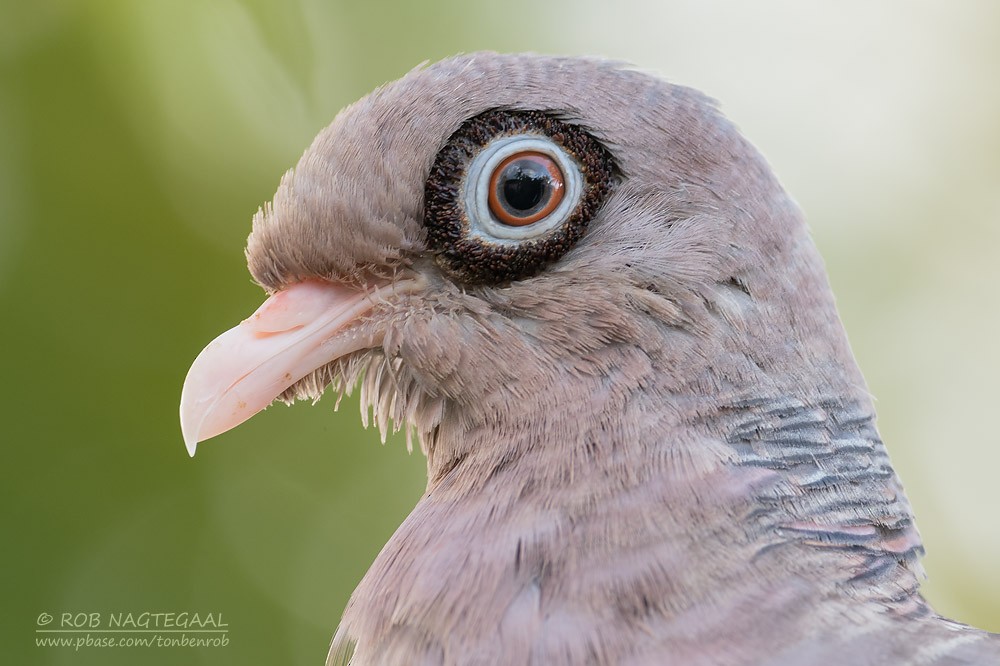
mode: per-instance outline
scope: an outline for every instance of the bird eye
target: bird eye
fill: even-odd
[[[487,145],[472,161],[467,171],[465,185],[465,205],[472,235],[496,242],[517,241],[540,236],[564,223],[578,203],[582,189],[582,176],[576,162],[560,147],[548,137],[532,135],[498,137]]]
[[[425,186],[424,220],[429,248],[434,252],[437,263],[451,275],[467,283],[500,283],[532,276],[564,255],[581,237],[611,189],[617,172],[611,155],[603,145],[581,128],[538,111],[491,110],[469,119],[451,136],[436,157]]]
[[[520,152],[510,156],[500,163],[491,175],[488,198],[489,210],[500,223],[515,226],[523,226],[539,221],[554,211],[563,197],[564,185],[564,175],[555,160],[540,152]]]

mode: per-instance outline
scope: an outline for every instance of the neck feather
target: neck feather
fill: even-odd
[[[873,598],[907,612],[921,612],[925,607],[916,590],[924,573],[919,561],[924,552],[910,507],[876,429],[874,410],[868,401],[846,402],[834,399],[805,402],[796,398],[735,400],[723,408],[729,425],[726,441],[735,453],[734,463],[740,468],[771,471],[752,493],[759,510],[752,528],[765,540],[805,547],[816,559],[830,562],[835,568],[839,585],[851,595]]]

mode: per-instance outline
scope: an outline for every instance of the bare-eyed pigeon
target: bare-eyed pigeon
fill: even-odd
[[[232,428],[276,399],[316,398],[329,386],[341,394],[357,384],[380,429],[401,428],[416,435],[427,458],[427,491],[372,565],[351,598],[331,646],[330,663],[361,665],[599,665],[1000,664],[1000,637],[939,617],[919,594],[923,548],[906,498],[876,428],[874,407],[844,336],[823,266],[800,213],[758,153],[702,94],[602,60],[480,53],[420,68],[342,111],[282,179],[274,200],[256,215],[246,251],[251,274],[270,296],[252,316],[208,345],[190,369],[180,402],[183,434],[192,456],[197,442]]]

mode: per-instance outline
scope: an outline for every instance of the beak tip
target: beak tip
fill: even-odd
[[[191,417],[192,415],[186,412],[185,407],[185,402],[182,397],[180,416],[180,422],[182,435],[185,445],[190,457],[194,457],[197,447],[198,442],[205,438],[199,437],[202,427],[202,423],[203,419],[194,419],[200,422],[194,423]]]

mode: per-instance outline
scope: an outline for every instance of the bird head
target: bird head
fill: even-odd
[[[256,313],[212,342],[196,360],[185,382],[181,410],[184,437],[192,456],[197,443],[233,427],[277,399],[318,398],[329,385],[341,393],[359,385],[380,429],[407,427],[442,469],[463,453],[463,433],[482,427],[510,434],[527,446],[540,425],[570,434],[571,425],[617,408],[640,390],[655,395],[664,409],[764,385],[780,395],[808,368],[855,393],[862,386],[844,339],[823,270],[800,215],[759,155],[703,94],[607,61],[477,53],[419,68],[343,110],[282,179],[273,201],[256,214],[246,251],[250,273],[270,296]]]

